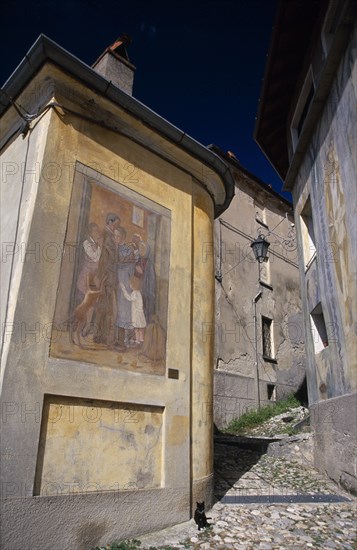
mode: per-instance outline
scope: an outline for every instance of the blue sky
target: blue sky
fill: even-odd
[[[129,34],[133,41],[128,51],[131,60],[136,66],[133,95],[156,112],[205,145],[213,143],[225,151],[231,150],[246,168],[281,193],[282,182],[253,140],[253,132],[276,5],[276,0],[193,0],[149,1],[133,0],[125,2],[118,0],[64,0],[60,2],[49,0],[15,1],[3,4],[0,40],[2,59],[0,74],[2,84],[7,79],[39,35],[43,33],[86,63],[91,65],[105,48],[124,32]]]

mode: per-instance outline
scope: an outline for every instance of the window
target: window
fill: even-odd
[[[269,358],[273,358],[272,335],[272,320],[262,316],[262,335],[263,353],[263,357]]]
[[[311,263],[316,255],[316,242],[312,212],[311,201],[309,197],[305,204],[304,208],[301,213],[301,223],[302,239],[305,267],[308,268]]]
[[[322,307],[320,302],[313,310],[310,314],[310,318],[312,334],[313,342],[314,344],[315,354],[319,353],[328,346],[328,337]]]
[[[300,136],[302,129],[304,123],[315,91],[314,88],[313,84],[311,84],[304,104],[299,118],[297,123],[297,127],[296,128],[298,137]]]
[[[331,2],[327,11],[325,19],[322,30],[322,41],[325,54],[327,56],[331,46],[338,24],[341,11],[341,6],[338,5],[343,2],[335,1],[336,2]]]
[[[255,199],[254,201],[255,215],[255,219],[261,227],[262,226],[268,229],[268,226],[266,220],[266,212],[265,205],[261,202]]]
[[[266,287],[271,289],[272,291],[271,282],[271,274],[269,258],[268,258],[263,262],[258,264],[259,268],[259,283]]]
[[[267,384],[267,396],[269,401],[276,401],[276,386],[273,384]]]
[[[292,119],[291,128],[292,151],[295,151],[310,107],[314,96],[315,90],[312,73],[311,66],[308,71],[304,82],[302,86],[300,95],[297,101],[296,108]]]
[[[321,76],[325,65],[325,54],[323,46],[321,40],[317,39],[314,51],[312,55],[311,65],[313,74],[313,79],[316,85],[319,81]]]
[[[266,218],[266,209],[264,203],[254,198],[255,220],[258,224],[257,229],[258,234],[264,233],[261,228],[269,229]],[[259,282],[266,285],[270,285],[270,265],[269,260],[267,257],[264,262],[258,264],[259,268]]]
[[[273,288],[270,283],[271,283],[270,276],[270,263],[269,258],[265,258],[264,262],[258,264],[259,274],[259,283],[267,288],[273,289]]]

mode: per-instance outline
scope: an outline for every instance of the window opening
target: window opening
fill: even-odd
[[[276,386],[273,384],[267,384],[267,396],[269,401],[275,401],[276,399]]]
[[[272,343],[272,320],[265,317],[262,317],[262,334],[263,352],[263,356],[270,358],[274,357],[273,356]]]
[[[312,214],[312,209],[310,196],[305,204],[303,211],[301,213],[301,223],[303,247],[305,264],[306,269],[311,263],[316,255],[316,240],[315,235],[314,224]]]
[[[322,350],[328,346],[328,337],[322,307],[320,302],[313,310],[310,314],[311,327],[315,353],[316,354],[320,353]]]

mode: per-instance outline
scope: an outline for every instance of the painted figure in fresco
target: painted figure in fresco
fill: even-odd
[[[126,235],[126,231],[123,227],[119,227],[114,232],[114,241],[117,248],[117,282],[118,286],[117,293],[117,315],[115,324],[118,330],[118,344],[119,348],[126,347],[129,343],[130,336],[133,329],[131,311],[131,305],[124,295],[122,288],[130,295],[131,291],[130,284],[130,278],[134,275],[136,259],[132,244],[125,243]]]
[[[137,260],[135,268],[135,276],[141,280],[141,290],[143,298],[145,316],[149,322],[155,311],[156,285],[156,279],[154,266],[150,247],[148,243],[144,241],[140,235],[135,232],[132,237],[132,242],[135,254]]]
[[[88,238],[83,243],[83,261],[79,276],[76,284],[78,297],[79,301],[82,301],[88,289],[88,277],[95,284],[99,284],[99,280],[97,277],[98,268],[102,250],[101,247],[102,237],[98,225],[95,223],[90,223],[88,227]]]
[[[134,345],[138,347],[142,345],[144,341],[146,322],[145,316],[143,308],[143,301],[142,296],[140,290],[140,281],[134,274],[130,279],[129,283],[131,289],[131,293],[128,293],[123,283],[120,283],[120,287],[126,300],[128,300],[131,304],[131,325],[134,329],[135,338]]]
[[[65,238],[66,252],[62,259],[51,338],[50,356],[68,360],[81,361],[122,370],[142,372],[165,376],[166,353],[171,222],[171,212],[146,197],[117,183],[95,181],[83,174],[72,196]],[[79,243],[73,256],[75,241]]]
[[[110,348],[114,348],[115,342],[115,321],[117,314],[117,247],[114,241],[114,231],[120,227],[121,220],[117,214],[109,212],[106,216],[106,225],[104,231],[104,235],[101,255],[98,267],[98,276],[100,280],[106,275],[104,290],[103,294],[99,298],[96,307],[95,326],[96,324],[96,334],[94,338],[94,342],[104,344]]]
[[[70,341],[83,349],[83,346],[81,340],[81,336],[85,336],[86,330],[90,325],[95,305],[97,301],[104,291],[104,284],[107,276],[105,275],[102,279],[98,288],[90,278],[90,272],[87,275],[87,288],[83,299],[79,305],[75,308],[70,326]],[[74,334],[76,334],[77,338],[77,342],[75,341]]]
[[[162,326],[160,325],[158,316],[154,314],[151,319],[145,330],[144,340],[142,348],[140,355],[152,361],[157,362],[163,361],[165,359],[166,349],[166,333]]]

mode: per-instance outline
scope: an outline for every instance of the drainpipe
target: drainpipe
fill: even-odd
[[[216,269],[215,277],[218,282],[221,283],[223,278],[222,275],[222,225],[220,217],[219,219],[219,240],[218,261],[218,269]]]
[[[258,300],[262,297],[262,293],[261,291],[254,297],[252,301],[253,307],[253,315],[254,337],[254,342],[255,364],[256,385],[257,395],[258,410],[260,410],[260,398],[259,377],[258,358],[257,335],[257,304]]]

